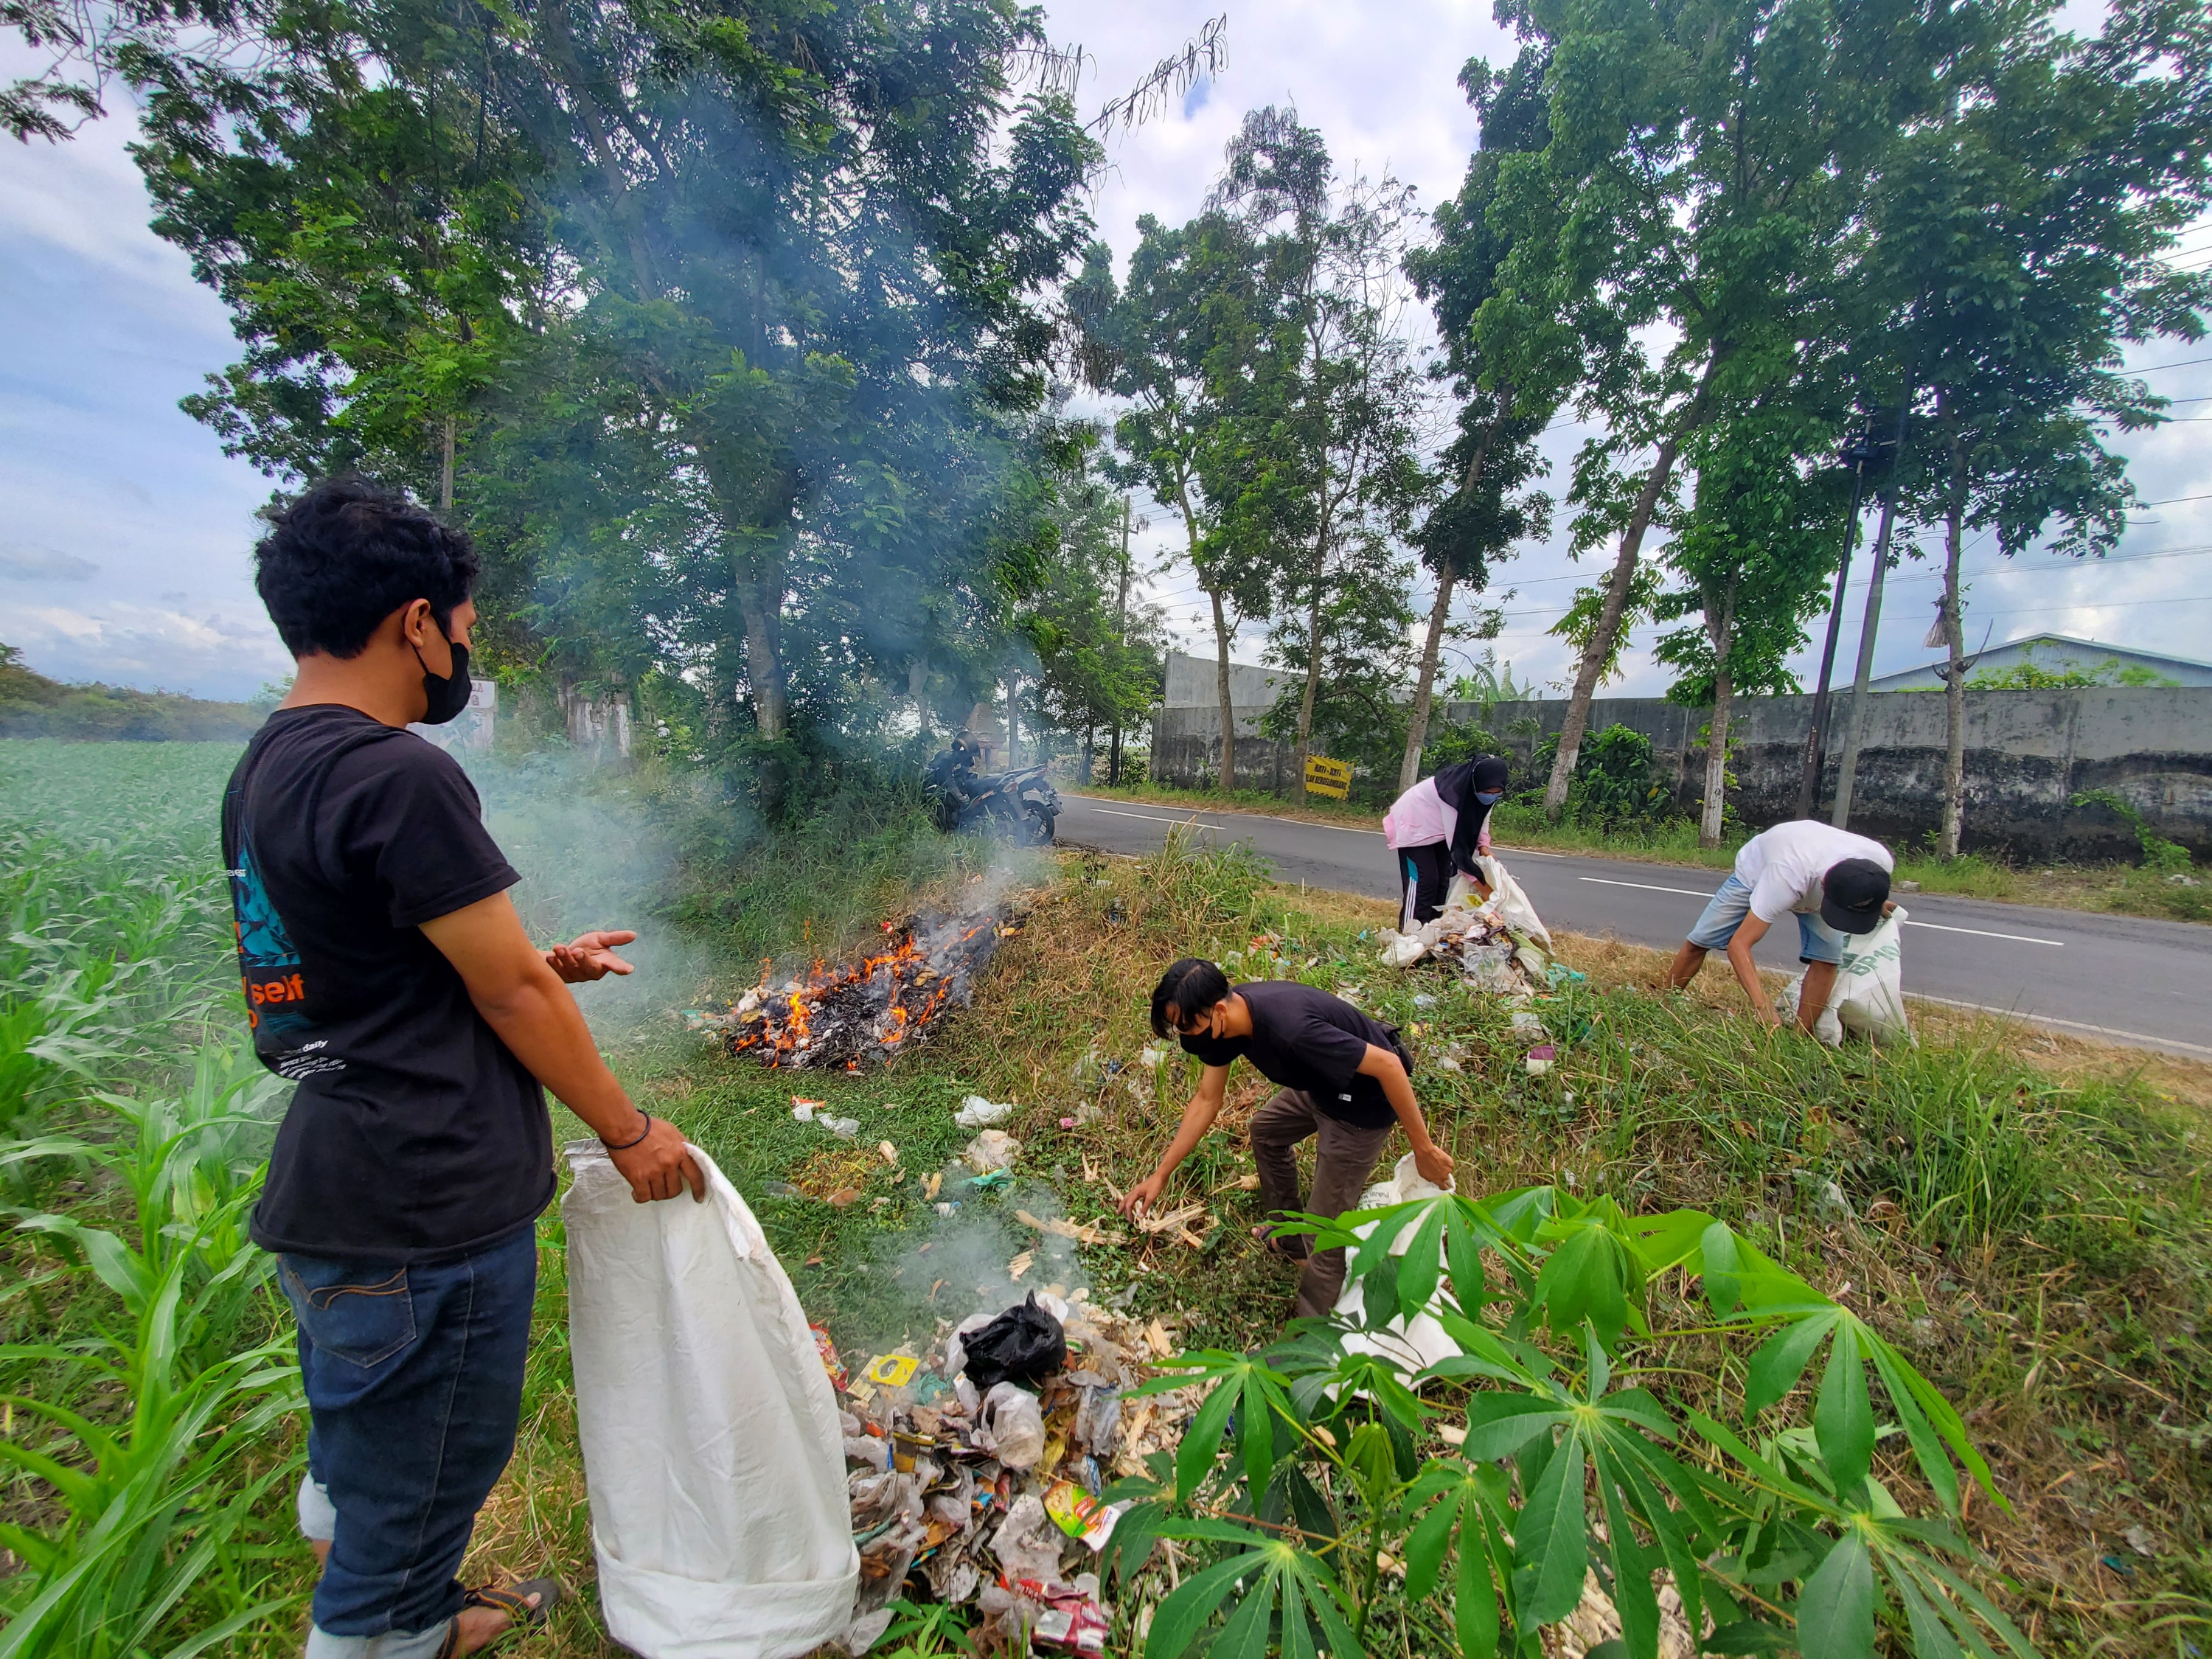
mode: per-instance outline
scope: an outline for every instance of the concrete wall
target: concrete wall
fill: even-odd
[[[1166,660],[1163,702],[1168,708],[1203,708],[1218,711],[1218,665],[1214,659],[1170,653]],[[1253,720],[1275,701],[1282,684],[1291,677],[1233,661],[1231,666],[1231,693],[1232,707],[1238,710],[1239,730],[1242,734],[1248,708]]]
[[[2131,829],[2108,809],[2070,805],[2075,793],[2107,787],[2133,804],[2158,833],[2212,858],[2212,688],[1972,691],[1966,696],[1966,847],[2000,851],[2019,859],[2131,858],[2138,850]],[[1945,698],[1926,694],[1871,694],[1850,827],[1894,842],[1918,842],[1939,829],[1945,740]],[[1731,720],[1735,810],[1747,823],[1762,828],[1794,814],[1811,697],[1794,696],[1739,701]],[[1622,723],[1648,737],[1680,812],[1694,813],[1703,791],[1705,712],[1657,699],[1599,699],[1592,707],[1591,733]],[[1209,711],[1167,708],[1156,719],[1154,777],[1188,786],[1218,767],[1218,719]],[[1565,723],[1564,699],[1491,706],[1446,705],[1443,718],[1466,721],[1481,712],[1521,778],[1528,778],[1534,749]],[[1246,733],[1245,709],[1237,710],[1239,781],[1285,789],[1291,781],[1291,749]],[[1850,696],[1837,697],[1817,813],[1824,817],[1831,805]]]

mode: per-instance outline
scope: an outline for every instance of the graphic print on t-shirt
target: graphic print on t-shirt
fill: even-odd
[[[258,1029],[265,1018],[272,1034],[302,1030],[313,1024],[297,1006],[304,1001],[306,992],[300,954],[268,894],[248,839],[240,847],[239,866],[229,871],[242,984],[248,1000],[250,1024]]]

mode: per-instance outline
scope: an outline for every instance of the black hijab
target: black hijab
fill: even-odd
[[[1478,793],[1503,794],[1508,785],[1510,772],[1506,760],[1494,756],[1480,756],[1471,760],[1443,768],[1435,775],[1434,782],[1440,799],[1453,809],[1456,815],[1451,842],[1452,864],[1456,870],[1472,876],[1480,873],[1475,863],[1477,841],[1492,808],[1474,799]]]

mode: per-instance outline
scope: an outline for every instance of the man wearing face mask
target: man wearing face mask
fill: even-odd
[[[1411,933],[1441,913],[1455,871],[1468,876],[1479,896],[1487,900],[1491,891],[1474,860],[1491,853],[1488,817],[1510,783],[1507,762],[1497,757],[1483,756],[1448,767],[1414,785],[1399,798],[1383,822],[1386,842],[1394,850],[1402,903],[1398,931]]]
[[[308,1659],[451,1659],[486,1645],[513,1623],[536,1624],[561,1592],[552,1579],[465,1589],[456,1578],[476,1516],[514,1449],[536,1279],[535,1221],[556,1191],[547,1088],[602,1137],[639,1202],[704,1193],[703,1177],[678,1129],[637,1109],[603,1062],[568,985],[630,970],[613,950],[635,934],[597,932],[545,951],[532,945],[506,891],[520,878],[483,829],[477,796],[457,762],[406,727],[450,721],[466,706],[477,556],[467,538],[402,497],[356,478],[319,483],[277,515],[256,551],[256,586],[299,670],[292,691],[250,744],[225,792],[222,832],[253,1040],[262,1063],[299,1085],[278,1131],[251,1236],[278,1257],[278,1281],[295,1312],[311,1431],[298,1513],[325,1569],[313,1598]]]

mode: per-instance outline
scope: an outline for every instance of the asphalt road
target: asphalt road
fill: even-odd
[[[1899,896],[1907,918],[1902,961],[1906,994],[2027,1018],[2068,1031],[2212,1058],[2212,927],[1911,893]],[[1171,824],[1195,820],[1210,835],[1247,841],[1273,865],[1277,879],[1383,898],[1396,897],[1393,859],[1379,831],[1238,813],[1188,812],[1153,805],[1066,794],[1057,829],[1060,842],[1134,854],[1156,848]],[[1613,860],[1500,846],[1498,849],[1550,927],[1670,950],[1679,945],[1722,878],[1707,868]],[[1761,966],[1796,972],[1796,929],[1774,928],[1755,952]],[[1717,960],[1705,971],[1727,971]]]

